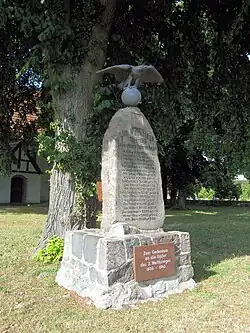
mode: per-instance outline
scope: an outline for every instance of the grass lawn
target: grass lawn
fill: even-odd
[[[69,292],[61,288],[54,282],[57,269],[57,265],[48,265],[44,266],[31,260],[32,251],[36,245],[42,230],[46,214],[46,208],[34,206],[28,207],[0,207],[0,333],[11,332],[16,333],[37,332],[81,332],[100,333],[104,332],[117,333],[129,332],[186,333],[213,333],[220,332],[245,333],[250,332],[250,208],[245,207],[233,208],[225,208],[199,207],[184,212],[172,211],[167,211],[166,224],[170,230],[190,231],[195,275],[198,286],[195,290],[172,296],[159,302],[150,302],[142,304],[133,309],[121,310],[98,310],[91,306],[87,306],[76,298],[70,296]]]

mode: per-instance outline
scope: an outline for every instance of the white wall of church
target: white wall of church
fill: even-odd
[[[28,181],[26,202],[29,203],[40,203],[40,194],[41,180],[41,176],[37,174],[26,174],[27,178]]]
[[[40,176],[41,177],[41,181],[40,198],[41,202],[48,202],[49,200],[49,174],[45,173]]]
[[[41,176],[37,174],[30,174],[19,172],[21,173],[12,173],[11,177],[0,176],[0,203],[2,204],[6,204],[10,203],[11,197],[11,178],[18,175],[25,177],[27,179],[26,188],[26,202],[24,203],[40,203],[40,198],[41,180]]]
[[[40,178],[41,176],[37,174],[31,174],[19,172],[20,173],[15,173],[13,172],[11,176],[12,177],[19,175],[20,175],[26,178],[27,180],[26,187],[26,203],[40,203]]]
[[[37,172],[30,161],[25,151],[17,149],[15,152],[15,156],[17,159],[21,157],[20,164],[12,164],[12,170],[11,176],[0,176],[0,204],[7,204],[11,202],[11,181],[12,177],[20,175],[26,179],[26,187],[24,196],[25,200],[24,204],[25,203],[32,203],[49,202],[49,174],[45,171],[50,168],[47,162],[43,157],[37,156],[37,163],[42,172],[41,176]],[[34,173],[28,173],[32,171]]]
[[[41,202],[48,202],[49,200],[49,180],[50,176],[49,175],[46,171],[50,169],[50,168],[47,162],[43,157],[39,156],[37,158],[37,162],[43,174],[41,174],[41,189],[40,187],[41,194],[40,198]]]
[[[10,199],[11,183],[11,178],[7,176],[0,176],[0,203],[4,204],[6,203],[10,203]]]

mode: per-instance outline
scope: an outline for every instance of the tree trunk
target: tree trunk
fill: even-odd
[[[179,191],[178,200],[178,208],[182,210],[184,210],[186,207],[186,190],[185,188],[181,188]]]
[[[96,71],[104,66],[110,29],[116,6],[116,0],[100,0],[100,3],[106,7],[97,23],[93,26],[91,39],[89,43],[89,51],[83,65],[80,69],[68,65],[60,72],[60,79],[72,83],[71,87],[64,92],[52,92],[53,102],[55,106],[56,114],[56,119],[65,127],[73,133],[78,141],[83,141],[86,133],[86,123],[88,116],[92,113],[93,95],[93,90],[96,83]],[[48,238],[54,235],[64,237],[66,230],[81,229],[86,226],[86,216],[83,212],[86,208],[79,207],[72,178],[70,174],[61,172],[54,167],[52,171],[50,182],[50,195],[48,216],[45,224],[44,233],[38,247],[44,246]],[[93,220],[87,223],[88,226],[94,224]]]
[[[177,189],[173,187],[172,187],[170,191],[170,207],[172,207],[176,205],[177,193]]]
[[[76,207],[76,199],[73,181],[69,173],[64,173],[60,171],[53,167],[50,178],[50,192],[49,209],[47,219],[45,224],[44,233],[42,239],[40,240],[38,248],[44,246],[49,238],[55,235],[64,238],[65,232],[68,230],[72,230],[82,228],[84,227],[84,216],[81,215]]]
[[[161,175],[162,181],[163,197],[165,208],[167,207],[168,197],[168,181],[167,170],[165,161],[165,157],[163,156],[164,157],[159,157],[159,159],[161,167]]]
[[[98,205],[97,197],[95,196],[91,196],[93,197],[88,198],[86,202],[86,227],[89,228],[96,228],[97,226]]]

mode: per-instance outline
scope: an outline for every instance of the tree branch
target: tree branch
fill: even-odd
[[[71,0],[64,0],[65,17],[65,21],[67,25],[70,25],[71,17]]]

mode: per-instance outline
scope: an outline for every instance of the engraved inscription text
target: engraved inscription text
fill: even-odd
[[[157,207],[158,199],[156,172],[155,162],[156,154],[156,144],[153,137],[142,129],[134,127],[133,126],[131,134],[126,131],[123,131],[120,143],[120,155],[122,171],[122,179],[120,180],[122,183],[121,211],[124,222],[145,220],[156,220],[158,211]]]

